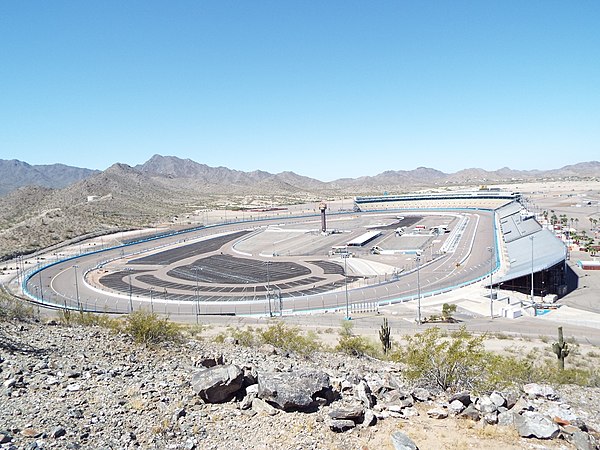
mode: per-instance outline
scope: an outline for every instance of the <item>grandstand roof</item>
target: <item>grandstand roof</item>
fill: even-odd
[[[529,274],[539,272],[547,269],[563,261],[566,257],[566,248],[562,241],[555,237],[551,231],[541,228],[538,231],[518,238],[510,242],[507,242],[506,246],[510,263],[508,273],[494,279],[495,284],[518,278]]]

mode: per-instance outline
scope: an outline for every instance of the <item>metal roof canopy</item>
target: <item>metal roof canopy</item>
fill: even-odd
[[[563,242],[554,236],[552,232],[546,229],[542,229],[537,232],[520,238],[506,244],[507,251],[510,264],[509,270],[505,275],[494,278],[494,284],[500,283],[518,278],[532,273],[536,273],[550,268],[566,259],[567,249]]]
[[[382,234],[381,231],[369,231],[353,239],[346,244],[349,246],[362,246],[374,239]]]

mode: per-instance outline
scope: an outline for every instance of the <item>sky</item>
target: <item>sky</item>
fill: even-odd
[[[272,0],[82,1],[5,0],[0,3],[0,159],[18,159],[33,164],[59,163],[102,170],[116,162],[139,165],[155,154],[172,155],[210,165],[240,170],[291,171],[322,180],[375,175],[384,171],[430,167],[449,173],[472,167],[494,170],[507,166],[514,169],[550,169],[600,158],[600,1],[535,0],[437,1]]]

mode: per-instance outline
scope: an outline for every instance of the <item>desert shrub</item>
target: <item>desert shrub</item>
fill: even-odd
[[[84,326],[98,326],[115,330],[120,328],[119,321],[105,314],[100,314],[88,312],[70,310],[63,308],[58,311],[58,319],[61,324],[65,326],[79,325]]]
[[[124,324],[121,328],[121,331],[131,336],[137,342],[148,346],[168,341],[175,342],[179,341],[181,338],[180,328],[176,323],[170,322],[168,318],[160,318],[157,314],[148,312],[144,310],[138,310],[128,315]]]
[[[339,338],[338,343],[335,348],[336,351],[355,356],[359,356],[366,355],[374,357],[380,357],[381,353],[378,345],[374,342],[363,336],[358,336],[353,333],[353,323],[344,319],[341,324],[341,328],[339,332]]]
[[[495,354],[490,352],[486,352],[485,361],[485,374],[476,381],[474,387],[474,391],[479,392],[487,392],[495,390],[502,390],[536,381],[536,377],[533,362],[526,359],[512,356],[506,356]]]
[[[244,329],[228,327],[227,330],[227,334],[235,339],[238,343],[240,345],[247,347],[258,346],[261,342],[260,337],[255,331],[252,327],[249,326]]]
[[[304,355],[308,355],[321,349],[321,344],[318,338],[314,332],[309,332],[303,335],[298,327],[286,326],[282,321],[278,321],[264,330],[259,333],[263,343],[270,344],[280,349]]]
[[[405,376],[410,380],[428,381],[442,389],[473,389],[486,371],[487,353],[483,346],[484,335],[475,337],[463,327],[457,332],[452,333],[450,338],[442,337],[439,327],[433,327],[412,336],[408,336],[404,346],[392,355],[392,359],[406,364]]]
[[[537,382],[552,384],[556,385],[565,384],[573,384],[583,386],[593,385],[597,382],[593,370],[577,368],[565,368],[564,370],[560,370],[553,359],[549,359],[536,366],[535,377]]]
[[[61,324],[65,326],[71,326],[73,322],[73,314],[71,310],[64,308],[65,309],[60,309],[58,312],[58,319]]]
[[[32,319],[35,315],[33,306],[26,303],[26,302],[15,297],[3,290],[0,290],[0,319],[9,320],[20,320],[22,321]]]

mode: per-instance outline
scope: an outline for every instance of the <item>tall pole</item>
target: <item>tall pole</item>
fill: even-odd
[[[418,292],[417,317],[417,323],[421,325],[421,296],[420,275],[420,254],[417,254],[416,260],[417,264],[417,288]]]
[[[198,270],[202,270],[195,266],[191,269],[194,270],[196,275],[196,323],[199,324],[199,281]]]
[[[346,320],[350,320],[349,311],[349,307],[348,288],[348,284],[347,263],[348,255],[347,251],[344,255],[344,263],[345,283],[345,290],[346,310]]]
[[[531,244],[531,299],[533,305],[534,299],[534,236],[530,236]]]
[[[39,276],[40,290],[41,299],[42,303],[44,301],[43,286],[41,270],[41,265],[40,263],[40,268],[38,268],[39,272],[38,271]]]
[[[493,270],[494,248],[492,247],[487,248],[490,252],[490,305],[490,317],[493,321],[494,316],[493,309],[493,280],[492,276]]]
[[[75,282],[76,294],[77,304],[78,310],[81,310],[80,300],[79,293],[78,284],[77,271],[78,265],[74,265],[73,268],[74,268],[75,276]]]
[[[133,312],[132,297],[132,290],[131,273],[131,269],[128,270],[129,292],[129,299],[130,313]]]
[[[266,261],[263,263],[266,267],[267,271],[267,296],[269,311],[269,316],[271,317],[273,316],[272,312],[271,301],[270,280],[270,275],[269,266],[272,264],[271,261]]]
[[[283,303],[281,291],[281,289],[279,289],[278,293],[279,301],[280,317],[282,317]]]

